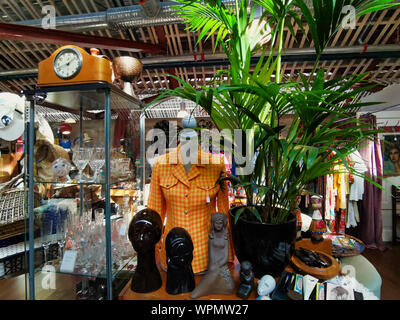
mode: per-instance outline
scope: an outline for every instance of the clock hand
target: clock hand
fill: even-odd
[[[69,63],[73,61],[73,58],[69,59],[71,60],[67,60],[69,61],[65,63],[60,66],[57,67],[59,68],[66,66],[64,65],[69,65]]]

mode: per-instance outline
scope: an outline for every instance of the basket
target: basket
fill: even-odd
[[[25,214],[24,210],[25,206],[24,204],[25,200],[25,188],[15,188],[21,181],[23,174],[20,174],[2,187],[0,191],[0,240],[25,233]],[[41,195],[35,191],[34,196],[34,207],[40,206]],[[39,224],[35,223],[34,230],[38,229]]]

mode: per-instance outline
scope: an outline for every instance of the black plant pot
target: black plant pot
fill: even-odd
[[[235,253],[239,261],[251,261],[255,277],[260,278],[264,275],[268,274],[276,277],[280,275],[288,264],[295,250],[296,230],[297,219],[295,215],[291,214],[286,223],[276,224],[271,224],[261,223],[253,218],[251,214],[244,212],[235,224],[235,212],[242,207],[235,207],[230,210],[230,222]]]

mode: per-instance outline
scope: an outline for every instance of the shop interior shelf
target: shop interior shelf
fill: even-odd
[[[90,273],[85,273],[77,271],[78,272],[64,272],[60,271],[61,263],[59,259],[52,261],[50,265],[54,267],[54,271],[52,271],[52,268],[44,268],[44,265],[39,267],[35,268],[35,273],[49,272],[54,272],[58,274],[65,274],[77,276],[82,277],[95,278],[93,277],[106,279],[107,277],[106,270],[104,266],[103,270],[96,274]],[[131,257],[122,261],[118,266],[114,266],[112,272],[112,279],[114,280],[119,273],[124,270],[127,270],[129,265],[132,264],[136,265],[137,257]]]
[[[81,182],[73,181],[73,180],[69,182],[46,181],[36,181],[33,183],[37,185],[40,184],[51,184],[55,186],[63,187],[67,187],[76,185],[83,186],[90,186],[95,185],[102,186],[106,186],[106,183],[102,182]],[[130,182],[131,182],[135,181],[131,178],[122,178],[124,179],[111,180],[109,184],[112,187],[121,183]]]
[[[54,105],[54,108],[60,107],[67,110],[70,109],[73,114],[81,108],[85,111],[101,111],[105,109],[105,96],[102,89],[110,89],[110,106],[111,110],[132,110],[141,111],[145,105],[141,101],[134,97],[127,94],[115,86],[107,83],[98,83],[96,84],[90,84],[74,85],[54,87],[45,87],[34,90],[30,90],[24,91],[24,94],[33,95],[43,93],[47,96],[43,104],[50,108]]]

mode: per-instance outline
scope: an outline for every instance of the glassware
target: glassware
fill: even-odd
[[[100,182],[100,176],[99,174],[101,169],[105,163],[105,150],[106,149],[97,147],[98,148],[93,148],[91,156],[89,162],[90,167],[95,171],[92,180],[92,182]]]
[[[120,158],[122,159],[118,159],[119,163],[120,172],[120,176],[122,179],[126,179],[126,178],[130,179],[131,177],[131,172],[130,167],[131,159],[129,158]]]
[[[59,216],[59,218],[57,222],[57,232],[56,230],[57,237],[57,241],[59,253],[60,262],[63,258],[65,244],[66,242],[67,234],[67,230],[68,230],[66,225],[68,221],[61,216]]]
[[[41,231],[41,239],[42,245],[44,252],[44,265],[46,265],[49,263],[48,258],[49,248],[52,241],[52,233],[53,221],[47,211],[42,214],[42,219],[40,231]]]
[[[97,225],[103,224],[104,218],[104,209],[102,208],[97,208],[97,210],[96,208],[94,212],[95,214],[95,221],[96,225],[99,224]]]
[[[82,290],[78,291],[76,296],[77,300],[88,300],[90,295],[89,294],[89,280],[87,276],[85,276],[82,278],[81,289]]]
[[[79,171],[78,178],[77,177],[78,182],[82,182],[84,180],[83,177],[83,171],[87,165],[89,161],[90,157],[90,150],[87,148],[75,148],[73,152],[72,160],[75,165]]]

